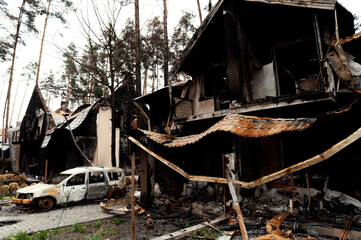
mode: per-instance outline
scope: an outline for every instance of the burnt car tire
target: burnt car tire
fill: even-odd
[[[44,211],[48,211],[52,209],[54,205],[54,203],[53,199],[49,197],[44,197],[46,198],[43,198],[38,201],[38,205],[41,210]]]
[[[110,198],[117,199],[121,198],[125,196],[125,191],[123,190],[117,190],[115,191],[111,194]]]

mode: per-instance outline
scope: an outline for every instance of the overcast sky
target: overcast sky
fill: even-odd
[[[81,33],[81,28],[74,13],[70,13],[67,17],[69,21],[67,28],[63,27],[57,20],[49,19],[42,60],[40,78],[45,78],[52,70],[55,74],[60,72],[63,63],[62,54],[60,50],[55,45],[61,48],[66,48],[71,42],[75,42],[80,46],[84,45],[85,40]],[[12,120],[12,124],[15,125],[16,120],[21,120],[27,107],[35,83],[31,82],[27,88],[25,77],[21,77],[22,69],[30,62],[38,61],[40,47],[40,43],[44,19],[39,17],[36,23],[37,27],[40,31],[39,35],[35,37],[28,36],[25,40],[27,46],[18,46],[17,57],[15,64],[16,68],[14,74],[12,91],[11,95],[12,99],[12,105],[16,94],[15,107],[13,113]],[[171,35],[175,26],[182,15],[182,11],[192,12],[196,16],[193,22],[197,28],[200,24],[198,13],[197,0],[168,0],[168,35]],[[163,8],[163,0],[139,0],[140,4],[140,15],[141,29],[145,27],[148,21],[155,16],[159,16],[162,20]],[[10,62],[0,64],[0,129],[2,126],[2,118],[9,76],[6,72],[10,66]],[[353,13],[361,16],[361,0],[341,0],[340,2]],[[129,17],[133,18],[134,10],[134,5],[130,4],[122,13],[121,18],[124,20]],[[209,0],[200,0],[203,20],[207,14],[206,6]],[[60,104],[60,100],[52,98],[50,102],[50,108],[56,110]],[[15,11],[20,4],[20,0],[9,0],[11,8]],[[87,0],[75,0],[78,4],[82,1],[84,2]],[[213,6],[218,1],[212,0]],[[19,83],[18,94],[15,93]],[[20,110],[22,100],[24,103]],[[9,110],[11,115],[12,109]]]

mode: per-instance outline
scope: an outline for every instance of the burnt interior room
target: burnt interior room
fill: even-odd
[[[200,78],[200,101],[214,98],[215,111],[228,108],[230,99],[236,99],[245,94],[243,88],[248,88],[248,92],[260,91],[249,85],[248,81],[258,81],[255,74],[269,65],[273,66],[267,74],[274,77],[267,78],[267,85],[273,84],[274,90],[265,94],[261,98],[286,96],[307,93],[324,92],[328,84],[327,72],[323,64],[324,56],[330,49],[330,43],[335,37],[335,20],[334,11],[308,8],[250,2],[225,1],[221,7],[224,11],[218,11],[205,28],[201,35],[195,33],[196,38],[192,39],[193,43],[192,49],[183,60],[178,72],[183,71],[195,78]],[[336,5],[339,33],[341,38],[352,35],[354,31],[352,15],[340,5]],[[238,77],[231,73],[239,68],[241,72]],[[232,66],[232,60],[238,59],[238,67]],[[232,20],[227,19],[227,12],[231,12]],[[229,56],[230,52],[238,52],[233,56]],[[251,102],[256,99],[250,98],[246,101]],[[240,83],[231,83],[235,81],[240,81]]]
[[[51,177],[58,173],[67,169],[73,168],[79,166],[84,166],[84,160],[75,146],[68,130],[64,129],[60,129],[52,134],[52,137],[46,149],[46,157],[48,160],[48,169],[52,169],[47,175]]]

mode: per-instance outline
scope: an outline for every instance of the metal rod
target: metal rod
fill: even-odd
[[[46,182],[47,178],[48,164],[48,159],[46,159],[45,164],[45,168],[44,179]]]
[[[308,208],[310,209],[311,202],[310,189],[308,177],[308,173],[306,169],[305,178],[306,176],[306,181],[308,192]]]
[[[65,115],[64,116],[64,117],[68,126],[69,131],[73,141],[76,147],[82,156],[88,161],[91,166],[95,166],[93,164],[84,153],[80,148],[76,142],[76,141],[71,128],[69,123]]]
[[[336,8],[334,12],[335,18],[335,31],[337,42],[338,44],[340,40],[339,34],[338,21],[337,17],[337,13]]]
[[[135,181],[135,154],[133,151],[131,159],[132,165],[132,170],[131,187],[131,226],[132,240],[135,240],[135,214],[134,203],[135,199],[134,195],[135,191],[134,187]]]

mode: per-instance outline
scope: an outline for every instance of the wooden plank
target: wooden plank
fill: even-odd
[[[195,231],[199,231],[208,226],[203,223],[190,227],[185,229],[184,229],[165,235],[155,238],[152,239],[155,240],[175,240],[182,239],[190,235]],[[223,216],[208,222],[206,222],[212,225],[216,225],[225,221],[229,218]]]
[[[199,176],[189,175],[188,180],[197,181],[209,182],[213,183],[217,183],[228,184],[227,179],[223,178],[215,177],[203,176]],[[232,183],[240,185],[241,187],[248,188],[249,183],[237,180],[232,180],[231,179]]]
[[[234,186],[233,185],[232,181],[229,175],[229,173],[228,171],[226,172],[229,189],[232,197],[234,208],[237,214],[237,217],[241,232],[242,236],[242,239],[246,240],[248,239],[248,235],[246,230],[242,214],[238,201]]]
[[[139,109],[142,114],[147,120],[148,130],[151,131],[151,124],[150,119],[141,106],[135,101],[133,101],[134,105]]]
[[[334,0],[244,0],[246,1],[255,2],[259,2],[269,4],[275,4],[292,6],[299,7],[312,8],[330,10],[334,10],[335,8],[336,1]]]
[[[213,177],[203,176],[194,176],[190,175],[183,170],[179,167],[153,152],[147,148],[138,141],[132,137],[130,136],[127,138],[134,143],[149,154],[151,155],[172,169],[177,172],[188,180],[197,181],[209,182],[216,183],[220,183],[227,184],[227,180],[224,178]],[[236,180],[232,180],[233,183],[238,184],[244,187],[248,187],[248,183],[243,182]]]
[[[340,39],[338,43],[342,45],[346,43],[350,42],[359,38],[361,38],[361,32],[357,32],[359,33],[356,33],[351,36],[349,36],[343,39]],[[333,40],[335,41],[332,41],[331,46],[334,47],[335,47],[336,43],[337,45],[337,40]]]
[[[134,143],[149,154],[151,155],[166,165],[174,170],[187,179],[189,179],[189,175],[180,168],[174,164],[168,161],[162,157],[153,152],[144,146],[138,141],[132,137],[130,136],[127,138]]]
[[[251,104],[245,107],[241,107],[233,109],[225,109],[209,113],[203,113],[201,114],[188,116],[186,120],[177,122],[182,123],[208,119],[213,119],[217,117],[223,117],[230,114],[240,114],[256,112],[262,110],[267,110],[276,108],[296,106],[302,104],[324,102],[333,101],[331,97],[327,94],[320,96],[316,99],[308,100],[301,97],[298,99],[290,99],[282,100],[275,102],[265,102],[261,104],[257,104],[251,105]]]
[[[231,240],[232,237],[236,231],[236,230],[232,231],[224,231],[222,235],[215,239],[218,240]]]
[[[361,137],[361,128],[360,128],[349,136],[322,153],[308,159],[302,162],[293,165],[287,168],[258,179],[249,183],[247,188],[253,188],[263,184],[277,179],[284,176],[289,175],[289,174],[309,167],[324,161],[331,157],[357,140]]]

